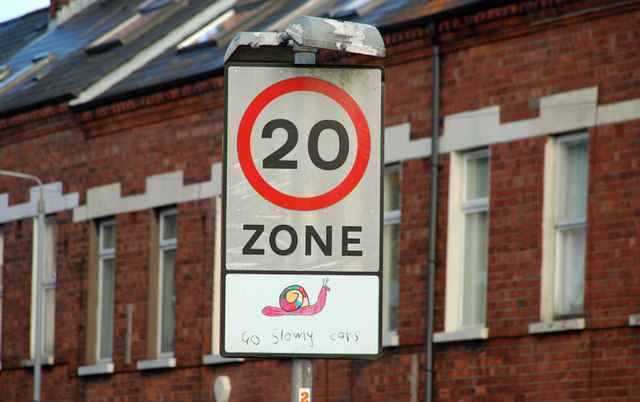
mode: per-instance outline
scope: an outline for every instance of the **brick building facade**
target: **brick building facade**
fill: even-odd
[[[118,1],[60,5],[58,23],[36,33],[18,49],[8,46],[9,34],[48,17],[48,9],[0,25],[0,42],[7,71],[0,82],[0,169],[37,175],[44,184],[46,211],[45,251],[42,399],[79,400],[145,399],[212,400],[214,379],[224,374],[231,379],[232,400],[288,400],[291,391],[290,359],[225,359],[218,356],[221,171],[225,97],[222,57],[227,43],[219,33],[213,46],[178,51],[180,43],[231,6],[239,19],[230,26],[246,31],[277,30],[290,13],[325,14],[378,26],[386,44],[387,57],[379,59],[320,51],[318,64],[377,64],[385,67],[385,190],[397,200],[385,209],[385,223],[396,236],[385,239],[387,287],[382,357],[376,360],[315,359],[312,397],[316,400],[425,400],[425,377],[433,376],[433,400],[629,400],[640,398],[640,38],[640,6],[637,2],[584,0],[362,2],[352,10],[346,1],[327,1],[305,10],[283,1],[196,2],[162,16],[164,22],[104,50],[99,38],[135,12]],[[0,359],[0,400],[30,399],[33,386],[35,219],[38,190],[29,181],[0,177]],[[429,255],[430,171],[438,163],[436,255]],[[63,39],[71,33],[75,49],[53,50],[54,58],[34,57]],[[427,305],[430,258],[435,267],[434,305]],[[434,48],[439,52],[439,90],[434,98]],[[140,60],[173,32],[177,37],[147,60]],[[439,158],[432,158],[433,121],[439,129]],[[432,341],[433,370],[429,369],[426,349]],[[433,334],[426,334],[429,316],[435,321]],[[245,26],[259,12],[267,19]],[[431,116],[437,102],[439,116]]]

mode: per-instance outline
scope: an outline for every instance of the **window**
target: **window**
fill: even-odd
[[[555,243],[556,242],[553,308],[554,317],[569,317],[582,315],[583,307],[585,276],[584,270],[585,264],[586,234],[587,193],[588,179],[588,146],[586,134],[574,137],[565,137],[558,140],[556,184]]]
[[[100,223],[99,230],[99,237],[98,298],[98,329],[97,333],[98,337],[98,363],[111,362],[113,351],[113,327],[114,305],[115,277],[115,221],[109,220]]]
[[[588,134],[583,134],[549,138],[545,150],[545,175],[543,225],[542,305],[541,306],[541,322],[547,323],[580,317],[583,313],[585,278],[586,220],[588,189]],[[580,329],[585,322],[579,320],[569,326],[566,321],[559,328],[544,326],[547,330]]]
[[[160,215],[160,229],[159,244],[160,248],[159,259],[159,275],[160,281],[158,303],[160,307],[159,322],[159,355],[173,355],[175,319],[175,295],[174,282],[175,260],[177,241],[176,209],[162,211]]]
[[[176,302],[175,287],[175,261],[177,245],[177,211],[174,207],[152,212],[151,227],[150,232],[151,240],[149,282],[148,311],[147,355],[149,360],[140,361],[136,364],[138,369],[149,369],[165,367],[175,367],[176,362],[173,357],[175,333],[175,306]]]
[[[160,298],[161,302],[160,327],[160,353],[163,354],[169,353],[173,355],[175,318],[175,295],[174,282],[175,260],[177,241],[176,210],[171,210],[161,213],[160,222],[160,264],[162,283],[160,289],[161,293]]]
[[[434,341],[439,342],[487,338],[486,312],[488,263],[488,235],[490,176],[490,158],[488,148],[464,153],[452,152],[450,165],[449,200],[447,244],[447,259],[445,315],[445,333],[434,334]]]
[[[77,371],[79,376],[114,373],[114,365],[112,361],[113,351],[113,345],[115,277],[116,237],[116,224],[114,219],[107,219],[101,221],[91,222],[89,229],[89,272],[88,279],[89,285],[88,294],[86,343],[87,347],[86,354],[86,366],[80,366]]]
[[[529,324],[529,333],[537,333],[583,329],[586,321],[582,318],[584,305],[586,237],[586,217],[588,197],[588,137],[586,133],[549,138],[545,146],[544,188],[542,238],[541,307],[540,322]]]
[[[480,325],[484,327],[486,314],[488,231],[489,179],[489,159],[487,150],[464,154],[462,215],[464,216],[463,243],[462,278],[463,284],[462,295],[461,323],[463,327]]]
[[[399,294],[398,273],[399,260],[398,231],[401,215],[400,198],[401,200],[400,165],[396,164],[385,167],[383,204],[384,216],[383,250],[383,342],[386,346],[398,344],[397,333],[398,295]]]
[[[43,364],[52,364],[54,355],[55,317],[56,260],[57,242],[57,220],[55,216],[45,218],[45,230],[43,240],[43,265],[41,283],[42,289],[41,310],[42,314],[41,337],[41,355]],[[30,358],[35,358],[35,349],[36,307],[37,293],[38,235],[38,222],[36,217],[33,221],[33,246],[32,269],[31,335]]]

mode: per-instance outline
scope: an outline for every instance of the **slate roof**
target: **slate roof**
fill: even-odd
[[[0,97],[0,113],[13,110],[18,110],[57,100],[70,99],[76,96],[85,88],[119,65],[133,57],[183,20],[200,11],[195,7],[189,6],[182,9],[162,24],[126,46],[118,46],[98,54],[86,54],[84,47],[135,14],[137,6],[143,1],[117,0],[110,0],[103,2],[96,2],[59,26],[30,43],[14,56],[9,63],[14,71],[29,63],[33,56],[45,52],[54,52],[58,59],[42,72],[38,80],[30,80],[12,91]],[[204,4],[204,1],[193,2]]]
[[[48,8],[44,8],[30,13],[18,18],[0,23],[0,65],[7,64],[10,59],[21,49],[36,38],[46,32],[49,17]]]
[[[36,57],[54,52],[56,59],[33,77],[4,94],[0,90],[0,116],[9,115],[43,105],[75,98],[85,89],[127,61],[137,57],[140,53],[212,4],[212,0],[192,0],[160,24],[147,31],[130,43],[92,54],[86,52],[85,47],[99,37],[134,15],[143,0],[100,0],[92,4],[50,31],[46,30],[47,8],[16,19],[0,24],[0,65],[7,64],[14,72],[27,65]],[[106,101],[177,84],[191,80],[222,74],[226,42],[221,46],[206,47],[177,54],[175,44],[89,101]],[[458,9],[497,3],[496,1],[472,0],[370,0],[375,7],[362,16],[348,13],[341,18],[377,26],[382,31],[391,29],[395,26],[436,16]],[[265,19],[249,27],[241,27],[246,31],[260,31],[302,4],[303,0],[240,0],[235,2],[235,7],[252,6],[270,2],[280,7]],[[348,4],[351,0],[316,0],[316,4],[323,4],[324,8],[317,9],[315,15],[322,16],[332,7]],[[197,31],[201,26],[194,26],[190,33]]]

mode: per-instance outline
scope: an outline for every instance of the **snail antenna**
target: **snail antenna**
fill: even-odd
[[[322,285],[323,287],[327,285],[329,278],[324,278],[322,281]]]

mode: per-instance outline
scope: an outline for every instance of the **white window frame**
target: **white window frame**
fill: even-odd
[[[463,197],[461,211],[463,217],[462,240],[461,244],[463,245],[462,278],[464,283],[465,278],[464,269],[468,255],[464,250],[467,250],[466,239],[466,217],[469,215],[483,212],[487,214],[487,223],[484,236],[487,241],[485,252],[488,257],[488,225],[490,180],[488,177],[487,186],[487,196],[469,199],[467,192],[468,174],[469,161],[474,159],[487,158],[489,164],[488,169],[490,173],[490,158],[488,149],[482,149],[482,150],[465,153],[463,156],[463,184],[462,191]],[[481,322],[470,324],[464,324],[464,307],[462,302],[460,307],[461,323],[461,327],[486,327],[486,289],[485,287],[484,296],[485,310]],[[461,300],[465,300],[464,284]],[[486,272],[488,269],[488,261],[484,261]]]
[[[47,309],[46,297],[47,293],[52,293],[55,302],[56,275],[57,233],[57,219],[54,215],[45,217],[45,232],[43,237],[44,243],[42,248],[44,254],[41,287],[42,287],[41,310],[42,314],[41,337],[41,363],[45,365],[52,365],[54,361],[55,327],[55,303],[51,306],[52,310],[48,312]],[[38,221],[35,217],[33,221],[32,274],[31,299],[30,342],[30,360],[24,361],[23,365],[29,366],[35,358],[36,318],[36,314],[38,258]],[[47,343],[51,345],[50,350],[46,350]],[[47,272],[52,272],[51,276],[47,278]]]
[[[100,375],[114,373],[115,367],[113,360],[113,320],[111,324],[112,328],[109,341],[111,345],[111,356],[101,358],[102,317],[103,313],[102,301],[103,283],[103,262],[107,259],[113,259],[114,264],[113,283],[115,296],[116,254],[117,236],[116,230],[117,228],[115,218],[92,221],[89,230],[89,277],[88,306],[86,340],[87,352],[86,365],[77,367],[77,374],[81,376]],[[114,242],[113,247],[103,248],[104,238],[104,228],[108,226],[112,226],[114,233]],[[115,298],[112,314],[112,320],[115,312]]]
[[[114,246],[109,248],[103,248],[104,232],[105,227],[109,226],[113,227],[115,238],[116,222],[112,219],[99,222],[98,249],[99,253],[98,280],[98,310],[97,328],[96,361],[100,364],[111,363],[113,359],[113,331],[111,332],[109,341],[111,353],[109,357],[102,357],[101,354],[102,345],[104,341],[102,338],[102,320],[105,306],[102,305],[103,301],[104,280],[104,260],[114,259],[114,294],[115,292],[115,273],[116,243],[114,240]],[[111,308],[115,311],[115,299]],[[114,311],[112,311],[112,321],[114,315]],[[113,327],[113,321],[111,326]]]
[[[163,309],[165,296],[163,293],[165,276],[164,273],[164,264],[165,252],[170,251],[176,251],[178,242],[177,233],[177,209],[173,208],[160,211],[159,217],[159,232],[158,236],[159,252],[159,263],[158,270],[159,276],[158,299],[158,307],[159,311],[158,315],[157,348],[157,356],[161,358],[169,358],[174,356],[174,350],[162,352],[163,319],[164,313]],[[165,219],[173,215],[176,219],[176,237],[163,239],[164,230],[166,223]],[[175,341],[175,259],[174,261],[174,277],[172,278],[174,293],[172,304],[174,311],[174,321],[173,336]]]
[[[169,251],[176,251],[178,243],[177,234],[177,208],[172,207],[151,211],[152,219],[150,234],[151,234],[151,243],[149,267],[149,287],[147,317],[147,360],[137,361],[136,366],[138,370],[147,370],[176,367],[177,360],[174,356],[174,344],[170,350],[162,350],[164,306],[165,270],[165,253]],[[173,313],[173,328],[171,328],[173,340],[175,341],[175,261],[174,257],[173,275],[170,280],[173,291],[171,306]],[[168,217],[175,217],[176,231],[175,237],[163,238]]]
[[[463,325],[464,261],[464,252],[461,252],[461,244],[464,246],[466,214],[483,211],[487,211],[487,248],[488,242],[489,196],[466,201],[466,191],[467,161],[471,158],[489,157],[489,178],[487,191],[490,195],[490,184],[491,158],[489,148],[482,149],[466,152],[450,152],[449,202],[448,210],[447,245],[445,297],[445,331],[434,334],[433,342],[449,342],[488,338],[489,332],[485,322],[473,325]]]
[[[573,330],[582,330],[585,326],[585,321],[580,312],[571,316],[560,316],[556,314],[554,306],[555,302],[556,278],[558,273],[560,248],[558,244],[561,231],[567,229],[584,228],[586,237],[586,210],[584,218],[561,221],[555,218],[559,207],[560,195],[559,180],[560,174],[558,170],[562,166],[560,147],[570,143],[586,141],[588,146],[588,133],[574,134],[548,138],[545,147],[544,188],[542,234],[541,302],[540,313],[540,322],[529,324],[529,333],[540,333]],[[586,247],[584,252],[586,258]]]
[[[390,287],[394,285],[390,281],[391,275],[389,270],[393,269],[398,270],[399,266],[399,261],[395,261],[395,265],[392,267],[383,264],[383,294],[382,319],[383,337],[382,342],[383,346],[397,346],[399,342],[397,327],[397,321],[395,327],[391,327],[389,322],[391,313],[389,295],[392,293]],[[386,210],[384,212],[383,220],[385,228],[388,226],[399,226],[401,219],[402,188],[400,187],[398,197],[398,209]],[[397,173],[401,182],[401,163],[385,165],[384,175]],[[398,273],[394,276],[398,279]],[[397,232],[399,236],[399,227]],[[385,240],[383,238],[383,245]]]

